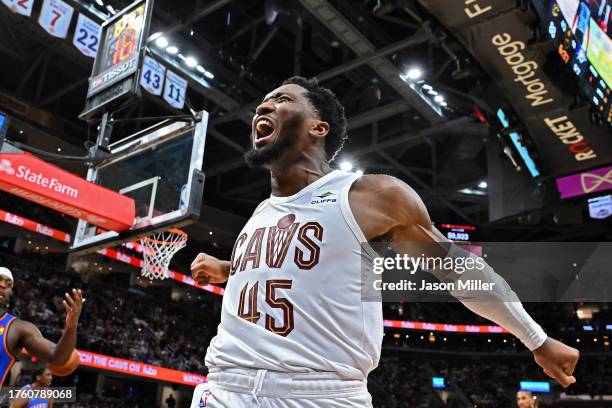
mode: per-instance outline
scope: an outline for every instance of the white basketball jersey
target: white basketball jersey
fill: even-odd
[[[370,255],[362,254],[360,242],[367,242],[349,207],[348,192],[357,175],[335,170],[290,197],[271,197],[261,203],[243,229],[236,242],[232,254],[230,275],[223,299],[221,322],[207,352],[206,363],[207,367],[241,367],[290,372],[320,371],[335,372],[344,378],[363,379],[378,365],[383,334],[382,305],[378,302],[361,302],[361,260],[371,260]]]

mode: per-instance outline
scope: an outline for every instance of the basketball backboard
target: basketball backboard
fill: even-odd
[[[174,227],[180,227],[196,221],[199,216],[204,185],[204,177],[202,169],[208,117],[208,113],[204,111],[198,114],[198,120],[167,120],[109,145],[110,157],[90,168],[87,175],[87,180],[130,197],[134,199],[136,211],[133,227],[126,232],[105,231],[80,219],[71,246],[71,252],[85,253],[94,251],[100,248],[114,246],[126,241],[132,241],[155,232]]]

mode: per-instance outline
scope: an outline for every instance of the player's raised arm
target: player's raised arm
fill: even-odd
[[[502,277],[495,273],[487,263],[482,270],[474,269],[469,278],[495,283],[493,292],[471,292],[467,294],[459,292],[452,292],[466,307],[477,314],[490,320],[505,328],[521,340],[532,352],[537,363],[543,368],[545,373],[559,382],[564,388],[577,381],[572,375],[579,356],[577,350],[547,336],[542,329],[529,315],[524,309],[519,299]],[[401,244],[409,243],[424,244],[422,248],[426,255],[434,257],[459,256],[470,257],[469,253],[450,243],[432,224],[424,204],[416,192],[403,182],[392,177],[378,176],[377,187],[378,193],[371,196],[380,201],[386,215],[386,231],[382,233],[392,244],[397,253],[403,254],[406,247]],[[430,271],[439,278],[452,281],[458,279],[463,275],[454,273],[439,276],[435,271]]]
[[[72,289],[72,296],[66,292],[63,303],[66,313],[65,327],[59,340],[56,344],[43,337],[39,329],[31,323],[20,320],[15,322],[15,327],[18,331],[20,342],[20,346],[24,347],[30,354],[53,365],[61,365],[66,363],[71,356],[76,346],[77,327],[84,300],[81,290]]]

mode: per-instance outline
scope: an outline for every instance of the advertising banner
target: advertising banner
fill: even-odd
[[[8,212],[0,210],[0,220],[14,225],[49,237],[64,242],[69,243],[71,238],[69,234],[36,222]]]
[[[201,375],[170,369],[162,367],[114,357],[85,351],[81,350],[77,350],[81,365],[107,371],[111,371],[155,380],[188,385],[195,386],[206,381],[206,377]]]
[[[102,187],[37,158],[27,153],[21,154],[0,154],[0,189],[76,218],[85,220],[92,224],[114,231],[124,231],[130,228],[134,222],[135,206],[133,199]]]
[[[569,107],[573,100],[573,95],[564,94],[549,72],[543,68],[553,50],[553,45],[540,42],[534,45],[530,44],[533,34],[530,26],[524,23],[522,11],[516,8],[509,8],[507,2],[481,1],[444,2],[437,0],[421,0],[422,4],[442,21],[461,41],[502,90],[524,123],[537,148],[541,165],[547,175],[560,176],[607,164],[612,154],[612,140],[609,136],[609,129],[591,123],[588,107],[570,111]],[[469,17],[465,9],[477,10],[477,17]]]
[[[612,189],[612,166],[608,166],[596,169],[595,169],[572,175],[559,178],[556,181],[557,188],[562,199],[564,199],[593,193],[606,191]]]
[[[507,330],[499,326],[472,325],[468,325],[440,323],[432,323],[398,320],[384,320],[384,327],[405,329],[414,330],[421,330],[437,332],[473,333],[491,334],[504,333],[508,333]]]

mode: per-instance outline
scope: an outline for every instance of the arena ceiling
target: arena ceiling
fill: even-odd
[[[214,76],[208,83],[191,79],[187,103],[196,110],[207,109],[211,114],[205,157],[206,191],[204,203],[247,218],[258,202],[269,195],[269,176],[263,171],[247,169],[241,157],[249,147],[250,118],[255,107],[265,94],[291,75],[315,76],[338,95],[348,111],[350,141],[339,158],[368,173],[392,174],[404,180],[420,193],[436,222],[488,223],[488,196],[459,193],[462,188],[474,188],[488,176],[484,147],[490,132],[475,115],[475,106],[485,109],[491,98],[504,102],[502,94],[459,42],[455,39],[415,1],[409,0],[232,0],[156,0],[151,34],[160,32],[184,53],[194,55]],[[51,37],[34,22],[0,7],[0,54],[2,62],[0,93],[4,101],[23,104],[26,113],[12,122],[27,130],[22,134],[13,129],[10,137],[38,148],[72,154],[85,154],[84,142],[95,140],[96,123],[87,124],[77,118],[83,107],[92,60],[84,56],[67,41]],[[448,105],[441,116],[401,79],[400,75],[413,67],[420,67],[427,82],[445,96]],[[177,113],[158,99],[145,97],[143,102],[116,114],[116,118],[144,117]],[[119,11],[130,1],[111,0],[99,2],[81,0],[69,2],[79,9],[101,16],[110,16],[108,5]],[[122,137],[143,126],[143,121],[115,124],[113,138]],[[525,233],[525,228],[517,226],[498,226],[516,237]],[[541,230],[556,234],[574,232],[551,225],[542,226]],[[156,55],[167,58],[152,42],[148,45]],[[83,169],[68,163],[67,168],[77,172]]]

